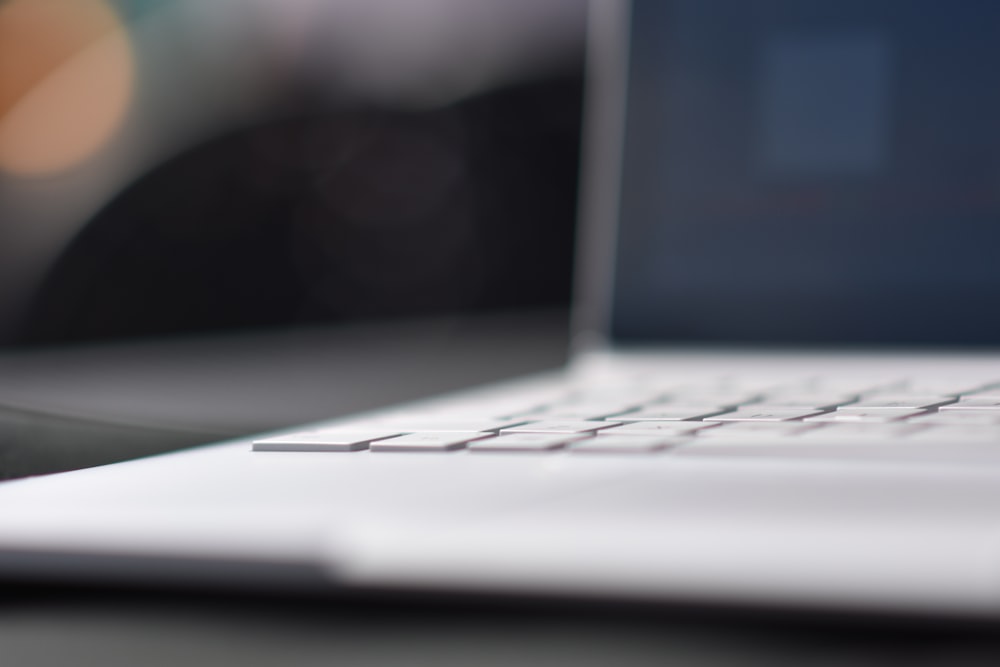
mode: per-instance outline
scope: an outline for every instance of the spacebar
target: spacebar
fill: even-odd
[[[900,462],[921,462],[971,464],[1000,463],[1000,442],[960,442],[908,441],[904,438],[888,440],[884,439],[803,439],[793,438],[786,442],[772,440],[764,441],[753,441],[717,438],[695,439],[671,451],[674,456],[696,456],[774,459],[816,459]]]

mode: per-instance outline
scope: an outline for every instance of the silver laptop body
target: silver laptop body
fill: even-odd
[[[753,178],[780,189],[833,178],[841,192],[877,172],[891,148],[868,146],[885,128],[888,101],[879,98],[882,79],[901,65],[905,31],[888,34],[875,9],[852,24],[849,9],[823,23],[800,7],[783,18],[741,14],[749,2],[593,3],[587,148],[575,359],[566,370],[341,420],[135,461],[0,485],[0,574],[22,576],[298,587],[320,590],[370,589],[569,597],[989,617],[1000,611],[1000,411],[1000,354],[982,346],[873,345],[892,341],[845,323],[846,346],[829,345],[839,333],[809,337],[807,309],[794,308],[790,338],[762,347],[783,321],[767,303],[740,311],[744,329],[727,329],[687,301],[656,301],[656,317],[629,309],[621,286],[648,265],[633,252],[644,232],[622,220],[649,208],[628,184],[643,177],[634,150],[655,140],[634,132],[633,116],[658,105],[635,59],[660,44],[679,44],[671,62],[695,62],[702,76],[671,79],[702,107],[670,107],[676,116],[711,117],[714,81],[727,71],[714,56],[697,62],[702,37],[762,26],[755,53],[758,168]],[[795,92],[819,70],[836,90],[845,78],[868,91],[863,100],[832,115],[852,118],[832,145],[816,133]],[[722,205],[710,215],[694,200],[676,205],[663,227],[692,216],[700,230],[740,209]],[[667,6],[677,39],[636,41]],[[694,179],[689,186],[744,204],[728,177],[715,185]],[[705,248],[684,235],[668,240],[695,256]],[[738,274],[731,274],[732,292],[749,297]],[[766,205],[789,211],[790,199],[765,200]],[[794,127],[795,137],[771,136],[776,127]],[[814,263],[800,262],[804,282],[811,274]],[[784,238],[778,227],[768,232],[772,244]],[[731,63],[746,62],[746,53],[731,52]],[[703,294],[695,281],[684,294]],[[670,145],[683,154],[683,137]]]

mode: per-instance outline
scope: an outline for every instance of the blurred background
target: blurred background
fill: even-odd
[[[90,466],[339,416],[560,365],[565,359],[579,142],[585,0],[0,0],[0,479]]]
[[[578,151],[585,1],[576,0],[0,0],[0,345],[12,347],[298,324],[375,320],[568,304]]]

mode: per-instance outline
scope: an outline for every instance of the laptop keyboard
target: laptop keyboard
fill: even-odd
[[[256,452],[444,452],[457,455],[494,452],[523,453],[561,452],[570,454],[704,456],[936,460],[953,458],[1000,462],[1000,381],[965,387],[916,388],[915,383],[900,380],[858,383],[812,383],[752,389],[753,383],[728,379],[691,386],[658,386],[648,383],[624,383],[616,387],[570,387],[526,401],[510,397],[444,402],[417,413],[397,413],[254,440],[252,447]]]

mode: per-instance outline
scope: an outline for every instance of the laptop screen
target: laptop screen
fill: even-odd
[[[711,342],[846,343],[1000,343],[1000,4],[992,0],[764,0],[638,0],[633,7],[620,222],[613,297],[612,335],[619,342],[663,340]]]

